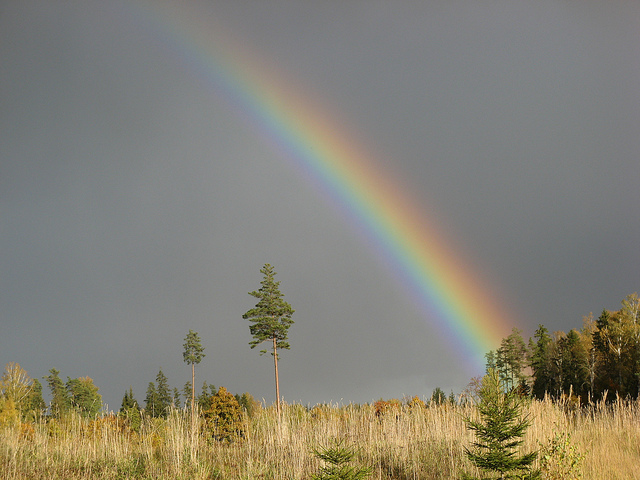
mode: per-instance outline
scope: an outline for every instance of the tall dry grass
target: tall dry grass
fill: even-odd
[[[200,424],[193,429],[187,413],[175,410],[167,420],[145,418],[139,433],[132,432],[112,416],[90,422],[74,415],[64,420],[7,426],[0,433],[0,478],[5,479],[268,479],[276,480],[307,479],[318,469],[319,463],[312,453],[313,448],[329,444],[335,438],[358,449],[357,462],[374,468],[373,479],[456,479],[462,469],[473,473],[474,469],[465,458],[463,448],[473,440],[472,434],[466,430],[463,417],[474,414],[473,407],[446,406],[410,408],[406,406],[379,417],[370,405],[324,406],[309,409],[299,405],[285,405],[280,423],[273,408],[260,410],[252,419],[245,419],[245,437],[232,443],[213,442],[199,434]],[[534,401],[526,408],[532,422],[525,438],[524,450],[537,449],[559,433],[568,433],[571,444],[585,456],[581,464],[583,479],[640,479],[640,405],[636,402],[616,402],[610,405],[600,404],[577,408],[573,404]]]

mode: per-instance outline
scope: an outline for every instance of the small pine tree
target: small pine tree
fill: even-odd
[[[314,455],[319,459],[325,462],[328,465],[321,467],[318,473],[312,476],[312,480],[361,480],[369,477],[372,473],[371,467],[356,467],[349,465],[356,454],[353,448],[345,447],[342,442],[336,440],[331,446],[313,450]]]
[[[532,470],[531,465],[537,457],[537,451],[518,456],[516,449],[523,443],[522,438],[531,422],[522,414],[523,405],[522,399],[513,388],[505,392],[504,384],[496,370],[492,369],[483,379],[479,394],[480,402],[477,408],[480,416],[478,422],[469,418],[464,419],[468,429],[475,433],[477,440],[473,443],[474,449],[465,448],[465,452],[470,461],[484,472],[496,474],[498,479],[540,479],[540,473],[536,470]],[[463,473],[463,479],[474,479],[475,477]]]

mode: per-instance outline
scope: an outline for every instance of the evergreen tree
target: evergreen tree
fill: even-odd
[[[445,393],[444,392],[440,387],[436,387],[433,391],[429,402],[429,406],[433,406],[442,405],[445,403],[447,398]]]
[[[284,300],[279,288],[280,282],[274,280],[276,273],[271,265],[265,264],[260,271],[264,276],[260,290],[248,293],[259,300],[255,307],[244,314],[243,318],[251,321],[250,331],[254,339],[250,344],[252,349],[266,340],[272,343],[272,354],[274,361],[276,396],[277,414],[280,415],[280,400],[278,366],[278,350],[289,349],[288,336],[288,330],[294,322],[291,318],[294,311],[289,303]],[[268,351],[262,350],[261,355]]]
[[[192,401],[192,393],[193,387],[191,382],[186,382],[182,390],[182,395],[184,399],[184,407],[190,410],[191,409]]]
[[[117,415],[126,419],[129,427],[132,431],[138,432],[141,425],[142,418],[141,420],[140,406],[134,396],[131,385],[129,390],[125,392],[120,409]]]
[[[122,400],[120,410],[119,408],[119,413],[124,412],[130,407],[129,394],[128,390],[127,392],[126,390]]]
[[[95,386],[93,380],[88,377],[83,377],[74,379],[68,378],[66,386],[70,396],[71,406],[83,416],[90,418],[95,417],[102,408],[102,397],[98,392],[99,388]]]
[[[550,358],[552,339],[548,333],[548,331],[543,325],[539,325],[534,336],[537,340],[530,351],[531,353],[529,362],[533,373],[534,379],[532,388],[532,392],[535,397],[540,399],[544,398],[545,393],[550,392],[551,388],[550,367]]]
[[[485,354],[486,363],[485,366],[485,370],[487,374],[490,370],[497,368],[496,363],[496,352],[492,350],[491,350]]]
[[[196,398],[196,403],[202,410],[206,410],[209,406],[211,398],[217,393],[215,385],[208,385],[206,381],[204,381],[202,387],[200,395]]]
[[[246,392],[241,395],[237,394],[235,395],[236,399],[243,410],[247,413],[248,417],[252,418],[256,411],[260,409],[260,403],[256,401],[252,395]]]
[[[596,379],[596,399],[605,390],[613,390],[613,385],[610,379],[614,376],[615,367],[612,363],[607,343],[605,336],[610,323],[610,313],[604,308],[600,315],[596,320],[595,325],[595,330],[592,335],[593,339],[592,342],[598,365]]]
[[[23,417],[28,421],[37,421],[42,416],[46,409],[46,404],[43,398],[42,391],[42,386],[38,379],[34,379],[30,393],[27,399],[25,408],[23,412]]]
[[[482,380],[482,384],[479,392],[480,402],[477,408],[480,417],[479,420],[465,419],[466,427],[475,433],[476,440],[473,444],[473,449],[465,448],[465,452],[470,461],[484,472],[496,474],[499,479],[533,479],[541,477],[539,473],[530,467],[537,457],[537,452],[532,452],[522,455],[518,455],[517,448],[523,444],[523,437],[531,422],[523,414],[523,399],[517,394],[515,389],[505,389],[506,385],[496,370],[491,370]],[[473,479],[471,475],[465,474],[464,479]]]
[[[71,401],[66,387],[59,376],[59,372],[57,369],[53,368],[49,371],[50,375],[43,377],[47,381],[51,394],[52,399],[50,405],[50,412],[53,417],[58,418],[68,412],[71,407]]]
[[[566,334],[561,331],[554,332],[554,333],[550,347],[549,354],[549,377],[550,381],[549,388],[549,392],[554,398],[558,398],[562,395],[565,382],[566,369],[565,364],[567,357],[565,353],[566,347]]]
[[[163,373],[161,369],[157,374],[156,381],[156,389],[158,405],[159,411],[158,416],[165,418],[168,416],[172,402],[171,391],[169,386],[167,377]]]
[[[595,398],[595,389],[596,383],[595,381],[599,365],[598,360],[599,360],[597,352],[593,344],[593,336],[596,330],[595,322],[591,313],[587,316],[583,317],[583,327],[581,331],[581,340],[583,350],[587,352],[587,361],[586,366],[588,383],[586,389],[587,397],[585,400],[590,401]]]
[[[145,413],[150,416],[154,418],[161,416],[162,408],[160,404],[158,395],[156,387],[154,382],[149,382],[146,394],[145,401]]]
[[[564,372],[563,377],[564,381],[563,390],[567,394],[571,391],[576,395],[580,396],[587,391],[589,382],[587,366],[588,362],[588,351],[584,349],[584,345],[581,339],[580,333],[574,329],[571,329],[564,339],[564,355],[565,359],[563,363]]]
[[[130,386],[129,390],[125,392],[121,405],[119,412],[125,413],[132,408],[140,409],[139,405],[133,394],[132,387]]]
[[[180,401],[180,394],[178,389],[174,387],[173,392],[172,404],[176,409],[180,409],[181,408]]]
[[[355,467],[350,465],[357,452],[352,448],[343,446],[342,442],[336,441],[331,446],[313,450],[314,455],[319,459],[325,462],[326,465],[321,468],[318,473],[312,476],[310,480],[360,480],[365,479],[371,476],[373,469],[369,467]]]
[[[191,414],[194,415],[195,403],[195,365],[200,363],[205,354],[203,353],[204,347],[203,348],[198,334],[190,329],[185,339],[183,356],[183,360],[192,367],[192,379],[191,386],[192,384],[191,399]]]
[[[508,387],[513,388],[527,378],[523,375],[523,370],[526,364],[527,352],[527,348],[521,335],[521,331],[514,327],[512,332],[509,336],[502,340],[501,345],[497,352],[496,361],[496,367],[500,373],[501,377]]]

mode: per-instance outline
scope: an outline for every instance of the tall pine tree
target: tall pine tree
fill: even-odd
[[[200,363],[205,354],[198,334],[190,329],[185,339],[183,356],[183,360],[192,367],[191,396],[190,404],[192,417],[194,416],[195,408],[195,365]]]
[[[284,300],[279,288],[280,282],[274,280],[276,273],[271,265],[265,264],[260,271],[264,276],[260,290],[248,293],[259,300],[255,307],[246,312],[242,317],[254,323],[249,327],[254,339],[250,344],[252,349],[266,341],[271,342],[271,354],[274,359],[276,398],[277,411],[280,416],[280,399],[278,365],[278,350],[289,349],[288,336],[288,330],[294,322],[291,318],[294,311],[289,303]],[[261,351],[261,354],[267,353],[266,349]]]

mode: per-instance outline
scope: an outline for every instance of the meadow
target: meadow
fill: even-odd
[[[242,422],[244,436],[233,441],[216,441],[201,435],[201,419],[194,426],[186,410],[174,410],[167,419],[144,418],[138,432],[134,432],[117,416],[109,415],[90,420],[71,414],[66,419],[7,425],[0,431],[0,479],[40,479],[270,479],[274,480],[309,479],[321,465],[312,450],[337,440],[357,450],[354,464],[373,467],[373,480],[457,479],[462,470],[479,474],[464,456],[464,447],[473,442],[473,434],[466,429],[463,417],[474,414],[474,407],[450,405],[426,406],[420,401],[393,405],[385,414],[377,415],[375,405],[328,405],[309,408],[296,404],[284,405],[280,420],[273,407],[258,409],[251,418],[245,415]],[[545,446],[545,470],[543,478],[626,479],[640,479],[640,403],[619,401],[578,407],[574,403],[545,401],[530,402],[525,409],[532,422],[526,434],[523,450],[527,451]]]

